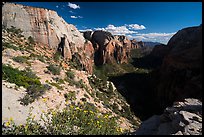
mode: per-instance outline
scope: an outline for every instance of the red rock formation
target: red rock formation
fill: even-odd
[[[141,41],[137,41],[136,39],[132,39],[131,42],[131,49],[135,49],[139,48],[144,47],[144,43]]]
[[[94,58],[94,49],[92,43],[90,41],[86,41],[85,43],[84,50],[85,58],[84,59],[84,63],[82,63],[86,66],[85,67],[90,74],[94,73],[93,72]]]

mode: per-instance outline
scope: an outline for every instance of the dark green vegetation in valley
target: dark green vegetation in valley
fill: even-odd
[[[152,47],[142,47],[144,48],[137,49],[133,49],[131,52],[131,58],[130,58],[128,63],[126,64],[119,64],[115,63],[111,64],[106,64],[102,66],[99,66],[95,67],[94,72],[95,75],[100,78],[104,81],[109,80],[113,82],[116,87],[118,91],[126,100],[130,105],[131,109],[135,114],[138,117],[142,120],[144,120],[153,115],[157,113],[161,113],[161,110],[157,107],[155,99],[155,95],[153,89],[154,83],[152,78],[154,74],[156,69],[162,63],[158,62],[156,58],[152,58],[150,54]],[[157,65],[152,65],[152,64],[156,64]]]

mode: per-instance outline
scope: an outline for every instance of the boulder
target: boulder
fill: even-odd
[[[143,122],[137,131],[132,134],[135,135],[202,135],[202,103],[199,99],[188,98],[181,102],[174,102],[174,105],[170,107],[167,107],[161,116],[155,115]],[[190,112],[184,109],[187,107],[191,107],[191,112]],[[182,106],[178,107],[177,103],[178,104],[182,104]],[[165,118],[166,120],[163,119]]]

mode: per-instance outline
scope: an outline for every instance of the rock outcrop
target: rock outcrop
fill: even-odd
[[[168,54],[164,57],[163,62],[160,71],[157,77],[158,79],[158,85],[156,88],[156,92],[159,102],[160,106],[164,108],[169,105],[171,105],[172,102],[181,100],[185,98],[196,98],[201,99],[202,97],[202,26],[197,26],[199,27],[192,27],[183,29],[177,32],[169,41],[167,45],[169,49],[169,51],[164,51]]]
[[[196,99],[188,98],[181,102],[175,102],[173,106],[171,107],[167,107],[162,115],[155,115],[150,118],[142,123],[139,129],[134,133],[132,134],[137,135],[202,135],[202,102]]]
[[[127,63],[131,47],[131,41],[125,36],[114,36],[109,32],[103,31],[99,31],[95,31],[94,32],[90,31],[83,32],[83,34],[84,38],[91,41],[95,50],[94,61],[96,65],[102,65],[106,63],[111,63],[115,61],[118,63]]]
[[[59,45],[63,43],[60,48],[63,48],[63,52],[64,58],[69,60],[72,59],[72,55],[78,53],[81,55],[85,55],[81,52],[85,52],[82,50],[80,50],[85,48],[84,46],[85,40],[83,36],[77,29],[74,25],[66,23],[64,19],[57,14],[57,12],[50,10],[42,8],[36,8],[34,7],[11,3],[4,3],[2,7],[2,26],[9,28],[12,26],[22,30],[23,32],[22,34],[27,38],[31,36],[36,42],[41,42],[39,43],[47,44],[51,49],[55,49],[57,52]],[[86,60],[88,59],[83,56],[81,58]],[[92,71],[87,68],[86,68],[88,72]],[[83,60],[82,62],[87,62]]]
[[[144,43],[141,41],[137,41],[136,39],[132,39],[131,42],[131,49],[135,49],[139,48],[144,47]]]

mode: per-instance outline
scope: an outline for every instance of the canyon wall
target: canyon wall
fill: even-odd
[[[24,32],[22,34],[27,38],[31,36],[36,42],[41,42],[39,43],[47,44],[51,49],[55,49],[57,51],[58,47],[62,40],[63,39],[64,39],[63,52],[64,58],[70,60],[75,53],[77,53],[81,55],[81,63],[86,66],[89,66],[85,69],[89,72],[92,73],[92,69],[93,63],[91,64],[86,64],[92,62],[93,58],[91,58],[92,54],[90,57],[86,57],[84,52],[86,48],[87,44],[84,44],[85,40],[83,36],[77,29],[74,25],[66,23],[66,21],[61,17],[55,11],[42,8],[36,8],[34,7],[11,3],[3,3],[2,10],[2,26],[9,28],[12,26],[17,27],[15,28],[20,29]]]

